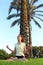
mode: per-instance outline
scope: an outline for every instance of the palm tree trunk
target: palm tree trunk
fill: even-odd
[[[25,43],[28,45],[29,44],[30,51],[29,49],[28,53],[29,51],[29,57],[31,57],[31,49],[32,51],[31,44],[32,46],[31,37],[31,33],[29,25],[30,19],[29,15],[27,14],[29,14],[27,6],[29,6],[27,4],[27,0],[21,0],[21,14],[20,19],[21,17],[20,21],[21,19],[20,26],[20,34],[23,35],[24,39],[25,39]]]
[[[29,54],[31,58],[32,56],[32,42],[31,31],[31,26],[29,22],[29,48],[30,46]]]
[[[23,35],[23,36],[25,40],[26,45],[29,41],[29,37],[28,39],[29,35],[28,37],[29,30],[28,19],[27,6],[27,1],[25,0],[21,0],[21,14],[20,18],[21,16],[20,28],[20,34]]]

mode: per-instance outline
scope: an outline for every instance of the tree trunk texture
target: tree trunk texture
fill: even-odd
[[[25,40],[26,45],[29,41],[29,37],[28,39],[29,35],[28,37],[29,30],[28,19],[27,6],[27,1],[25,0],[21,0],[21,14],[20,18],[21,16],[20,28],[20,34],[23,35],[23,36]]]
[[[21,17],[20,22],[20,34],[23,35],[23,36],[25,40],[26,45],[27,43],[29,55],[27,56],[31,57],[32,55],[32,46],[31,35],[31,31],[29,25],[30,27],[30,22],[29,24],[30,20],[29,11],[28,9],[27,0],[21,0],[21,12],[20,19]],[[29,43],[29,47],[28,45]]]

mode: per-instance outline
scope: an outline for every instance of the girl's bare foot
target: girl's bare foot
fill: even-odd
[[[21,59],[24,61],[28,61],[29,60],[25,58]]]
[[[28,59],[24,58],[18,60],[22,61],[28,61]]]

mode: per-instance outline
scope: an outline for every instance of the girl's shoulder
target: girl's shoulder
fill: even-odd
[[[27,44],[24,42],[21,43],[25,46]]]
[[[17,42],[15,45],[15,48],[18,44]]]

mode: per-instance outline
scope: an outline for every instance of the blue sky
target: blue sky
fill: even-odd
[[[6,49],[6,45],[8,44],[10,48],[14,49],[14,46],[17,41],[17,35],[18,35],[20,31],[19,32],[20,29],[18,25],[14,25],[16,26],[12,28],[10,28],[10,26],[13,20],[15,20],[15,18],[11,19],[12,20],[7,20],[6,18],[8,15],[8,11],[10,3],[12,0],[0,0],[0,49],[4,49],[8,52],[11,52]],[[42,22],[38,20],[38,22],[40,22],[42,28],[40,29],[35,25],[33,21],[31,22],[32,26],[32,45],[35,46],[43,46],[43,23]],[[41,0],[38,1],[40,2],[37,2],[37,6],[39,3],[43,3],[43,1]],[[16,11],[15,10],[15,12],[16,12]]]

